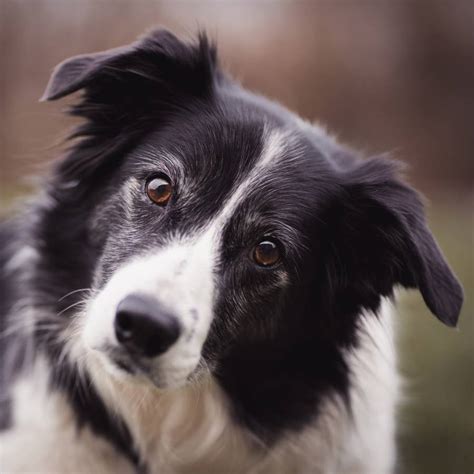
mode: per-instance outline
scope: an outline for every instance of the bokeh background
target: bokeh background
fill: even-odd
[[[247,87],[266,94],[298,112],[304,117],[327,125],[341,140],[369,154],[388,151],[409,164],[409,178],[428,198],[430,224],[449,260],[465,287],[466,300],[458,331],[447,329],[429,315],[418,294],[402,292],[399,322],[400,368],[406,379],[406,396],[400,411],[399,434],[399,473],[472,473],[474,469],[474,343],[473,288],[474,72],[474,2],[470,0],[393,1],[375,0],[275,1],[174,1],[162,2],[139,0],[0,0],[0,213],[8,213],[14,199],[32,192],[28,176],[43,171],[46,163],[60,153],[61,144],[73,122],[61,114],[64,104],[42,104],[38,102],[53,66],[68,56],[112,47],[129,42],[148,28],[160,24],[186,36],[203,27],[218,41],[222,64]]]

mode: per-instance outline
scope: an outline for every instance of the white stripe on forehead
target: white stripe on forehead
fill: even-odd
[[[249,174],[236,188],[231,194],[229,199],[225,202],[224,206],[217,216],[213,223],[213,228],[216,224],[221,228],[229,218],[246,195],[248,190],[252,189],[252,185],[256,183],[261,176],[263,171],[266,170],[279,161],[283,157],[286,144],[289,138],[287,134],[280,130],[273,130],[271,131],[264,131],[264,143],[262,152],[257,162]]]

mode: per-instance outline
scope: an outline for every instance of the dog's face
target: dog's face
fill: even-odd
[[[298,128],[297,123],[280,123],[266,110],[255,111],[243,100],[227,99],[227,102],[202,105],[200,109],[177,116],[164,127],[147,135],[113,172],[102,190],[103,197],[90,218],[91,234],[101,250],[94,273],[93,286],[98,292],[90,301],[85,312],[83,335],[86,346],[102,354],[107,366],[111,362],[129,373],[144,375],[162,388],[184,384],[200,368],[212,368],[243,339],[272,337],[278,318],[291,318],[291,314],[282,314],[285,295],[305,270],[302,265],[310,243],[308,232],[317,222],[317,198],[314,188],[330,193],[330,167],[322,152]]]
[[[357,318],[362,309],[377,310],[381,297],[390,295],[395,284],[419,288],[431,310],[446,323],[455,324],[461,300],[461,292],[424,223],[422,208],[417,195],[395,177],[393,164],[382,159],[364,161],[279,106],[243,91],[218,71],[212,50],[203,39],[198,46],[185,45],[166,32],[157,32],[131,47],[71,59],[58,68],[45,95],[50,100],[84,88],[86,96],[74,111],[89,121],[79,134],[86,136],[57,169],[57,200],[69,203],[81,217],[81,240],[75,246],[90,257],[82,265],[82,283],[94,288],[84,311],[77,315],[81,344],[102,360],[105,369],[127,380],[145,379],[164,389],[179,386],[209,370],[231,391],[239,377],[264,370],[278,381],[297,366],[302,379],[318,387],[340,385],[342,376],[327,369],[331,365],[342,367],[340,350],[356,342]]]
[[[230,110],[224,110],[230,104],[214,104],[177,117],[163,128],[145,137],[114,172],[103,190],[104,198],[91,219],[92,234],[102,250],[94,274],[94,287],[99,291],[88,305],[84,322],[84,340],[87,347],[100,352],[130,372],[144,374],[161,388],[185,383],[199,366],[213,367],[224,351],[228,351],[243,331],[271,331],[271,322],[277,319],[283,295],[298,273],[301,254],[307,244],[305,230],[313,218],[305,210],[312,208],[314,199],[311,190],[328,171],[320,152],[294,130],[272,123],[271,118],[246,110],[246,104],[234,101]],[[315,165],[308,167],[305,160]]]

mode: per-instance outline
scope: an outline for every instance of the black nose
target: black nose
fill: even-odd
[[[149,357],[153,357],[163,353],[177,340],[180,334],[180,326],[177,318],[162,306],[159,302],[152,298],[144,295],[132,294],[121,301],[117,308],[114,326],[117,339],[120,343],[130,351],[138,355]]]

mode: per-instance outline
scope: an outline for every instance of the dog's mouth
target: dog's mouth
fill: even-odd
[[[129,374],[134,375],[136,374],[138,369],[137,366],[129,361],[122,358],[111,356],[111,360],[117,368]]]
[[[109,363],[113,365],[114,369],[118,370],[129,375],[141,375],[146,377],[150,377],[150,369],[149,365],[139,358],[128,352],[123,351],[111,346],[108,346],[101,350],[102,354],[106,357]]]
[[[157,361],[137,356],[132,353],[110,345],[108,345],[94,351],[98,354],[102,366],[108,373],[114,377],[124,381],[129,380],[132,384],[140,381],[151,384],[160,389],[178,387],[188,383],[193,383],[201,377],[209,368],[202,358],[192,370],[181,372],[179,365],[175,368],[172,366],[166,369],[159,365]]]

